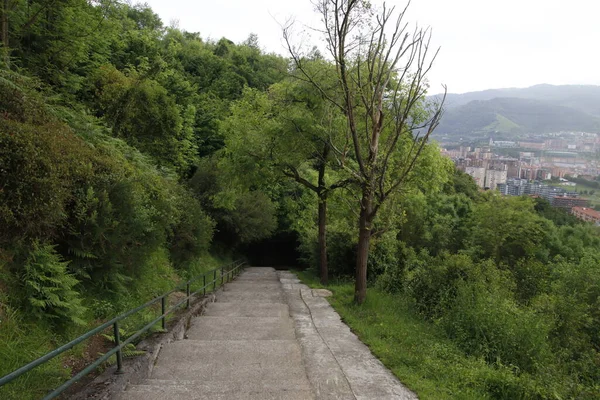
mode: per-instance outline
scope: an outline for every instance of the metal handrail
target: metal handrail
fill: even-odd
[[[174,311],[185,302],[186,308],[190,308],[190,298],[201,292],[206,295],[206,288],[213,284],[213,292],[217,287],[217,271],[220,271],[221,286],[230,281],[240,272],[245,263],[241,259],[232,263],[224,265],[194,277],[163,294],[102,324],[39,358],[0,378],[0,386],[7,384],[40,365],[45,363],[93,336],[107,329],[112,325],[115,339],[115,346],[110,350],[53,391],[44,397],[43,400],[53,399],[77,381],[91,372],[115,353],[117,357],[117,368],[116,373],[122,373],[122,349],[145,333],[158,322],[162,320],[162,328],[166,331],[166,316]],[[161,315],[122,342],[120,337],[119,322],[137,312],[154,304],[161,301]],[[182,289],[185,285],[186,291],[186,297],[167,310],[166,303],[169,295]],[[203,287],[191,293],[191,283],[203,279]],[[206,276],[213,274],[213,279],[207,283]]]

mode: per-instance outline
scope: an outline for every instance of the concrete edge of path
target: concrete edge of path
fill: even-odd
[[[290,312],[296,327],[296,335],[301,347],[305,368],[315,396],[319,400],[348,399],[365,400],[369,399],[392,400],[411,400],[418,399],[417,395],[402,384],[390,370],[386,368],[342,321],[339,315],[325,298],[317,295],[307,286],[301,283],[294,274],[286,271],[280,271],[279,276],[289,304]]]

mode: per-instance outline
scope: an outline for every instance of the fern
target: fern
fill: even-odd
[[[67,272],[68,262],[64,262],[56,252],[53,246],[34,243],[24,266],[23,282],[27,300],[29,307],[34,314],[58,323],[74,323],[80,325],[86,324],[81,318],[86,309],[82,305],[79,293],[74,288],[80,283],[75,277]]]
[[[146,354],[146,352],[142,350],[137,350],[133,344],[130,343],[122,348],[122,356],[125,360],[125,358],[130,358]],[[105,361],[105,365],[109,367],[116,364],[117,358],[116,354],[114,354]],[[104,355],[106,353],[99,353],[100,355]]]
[[[142,350],[137,350],[133,343],[129,343],[122,348],[122,354],[123,358],[129,358],[138,356],[146,354],[146,352]],[[133,334],[123,329],[119,329],[119,333],[121,340],[125,340]],[[101,336],[114,344],[116,344],[115,336],[112,334],[102,334]],[[113,366],[116,362],[116,355],[117,354],[113,355],[105,362],[107,366]],[[100,355],[104,355],[106,353],[100,353]]]
[[[70,247],[68,250],[69,253],[74,255],[79,258],[86,259],[97,259],[98,257],[94,254],[81,249],[75,248],[77,247]]]

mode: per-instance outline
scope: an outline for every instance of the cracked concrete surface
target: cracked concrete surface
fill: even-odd
[[[325,299],[326,291],[314,291],[301,283],[294,274],[269,268],[247,268],[235,281],[226,285],[223,291],[217,294],[217,301],[209,305],[204,315],[193,319],[187,334],[188,339],[168,344],[162,349],[150,378],[127,388],[119,398],[123,400],[194,399],[287,399],[291,400],[320,399],[417,399],[416,395],[403,386],[371,353],[369,349],[352,333]]]

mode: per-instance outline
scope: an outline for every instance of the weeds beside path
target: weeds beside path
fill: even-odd
[[[497,368],[486,364],[484,360],[466,356],[445,335],[437,325],[423,321],[411,308],[410,301],[398,295],[392,295],[370,287],[366,302],[358,307],[353,301],[354,289],[352,283],[336,282],[326,287],[334,293],[328,300],[345,322],[384,364],[408,387],[422,399],[488,399],[495,398],[516,399],[515,394],[527,377],[515,377],[508,368]],[[309,272],[298,272],[299,278],[306,284],[314,288],[321,287],[317,277]]]

